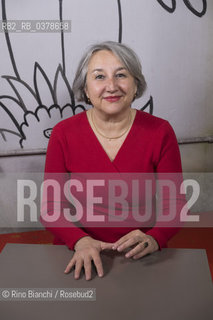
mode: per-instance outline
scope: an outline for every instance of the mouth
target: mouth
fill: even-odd
[[[122,96],[108,96],[103,99],[105,100],[112,103],[115,102],[119,101],[121,97]]]

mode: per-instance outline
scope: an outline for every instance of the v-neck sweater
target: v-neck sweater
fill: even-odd
[[[180,173],[182,172],[179,148],[175,134],[169,122],[165,120],[142,111],[137,110],[135,118],[131,128],[126,138],[120,148],[114,160],[112,162],[97,138],[90,125],[85,111],[61,121],[53,129],[48,146],[46,158],[45,171],[46,174],[65,173],[151,173],[159,174],[164,173]],[[67,221],[63,221],[62,226],[58,227],[46,222],[43,224],[55,235],[54,244],[66,244],[70,249],[74,249],[75,243],[81,238],[88,235],[95,239],[107,242],[114,242],[124,235],[139,227],[82,227]],[[166,246],[167,241],[180,229],[176,225],[173,227],[160,227],[156,225],[148,228],[142,225],[139,229],[155,238],[161,248]],[[53,209],[48,208],[49,212]]]

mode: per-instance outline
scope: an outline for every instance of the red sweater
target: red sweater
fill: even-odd
[[[52,132],[47,151],[45,170],[46,173],[66,173],[70,172],[79,173],[93,173],[97,172],[106,173],[164,173],[172,173],[181,172],[181,162],[179,150],[176,138],[173,129],[167,121],[151,115],[147,113],[137,110],[134,122],[124,142],[113,161],[111,161],[96,137],[89,123],[85,111],[60,122],[54,128]],[[54,244],[65,244],[72,250],[76,242],[82,237],[89,235],[95,239],[107,242],[114,242],[137,227],[98,227],[77,227],[68,222],[65,222],[64,227],[55,227],[45,223],[46,227],[54,234],[55,238]],[[161,248],[166,246],[167,241],[180,229],[176,227],[161,227],[155,226],[151,228],[145,228],[141,225],[140,230],[154,237]]]

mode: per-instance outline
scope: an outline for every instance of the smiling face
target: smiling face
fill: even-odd
[[[121,113],[126,111],[130,107],[135,95],[137,88],[135,81],[133,77],[122,63],[117,56],[116,56],[110,51],[105,50],[101,50],[93,54],[89,62],[87,75],[85,92],[87,96],[96,110],[110,115]]]

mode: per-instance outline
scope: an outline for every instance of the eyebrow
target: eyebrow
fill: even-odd
[[[93,70],[92,69],[92,73],[97,72],[102,72],[105,70],[101,68],[97,68]],[[128,69],[124,67],[120,67],[116,69],[115,72],[123,70],[127,70]]]

